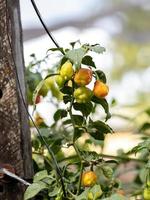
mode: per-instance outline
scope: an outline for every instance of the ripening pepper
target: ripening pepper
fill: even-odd
[[[97,176],[95,172],[91,171],[87,171],[83,173],[82,176],[82,180],[81,178],[82,184],[85,188],[86,187],[90,187],[96,184],[97,178]]]
[[[60,70],[60,74],[63,78],[65,80],[70,80],[72,77],[74,73],[73,67],[71,62],[70,61],[66,61],[62,66]]]
[[[92,80],[92,70],[84,68],[80,68],[75,74],[74,79],[74,81],[77,85],[82,86],[88,85]]]
[[[94,87],[93,91],[94,95],[98,98],[104,98],[106,95],[107,97],[107,95],[109,91],[109,89],[107,85],[101,81],[99,80],[97,80],[94,85]]]
[[[82,86],[84,87],[81,87],[77,88],[74,92],[74,97],[76,100],[76,102],[81,103],[86,103],[90,101],[93,94],[91,90],[89,88]]]

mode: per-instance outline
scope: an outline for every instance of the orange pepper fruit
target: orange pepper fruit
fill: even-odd
[[[74,81],[77,85],[82,86],[88,85],[92,80],[92,70],[84,68],[80,68],[75,74],[74,79]]]
[[[98,98],[102,98],[106,96],[107,96],[107,95],[109,91],[109,90],[108,86],[106,84],[99,80],[97,80],[94,85],[94,87],[93,91],[94,95]]]

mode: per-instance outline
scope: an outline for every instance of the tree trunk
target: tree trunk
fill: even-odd
[[[33,171],[32,169],[31,146],[29,127],[27,114],[20,94],[19,85],[20,81],[21,91],[25,100],[25,89],[24,70],[23,53],[22,40],[22,36],[20,18],[19,0],[0,0],[0,164],[9,164],[13,166],[17,175],[25,179],[29,179],[32,178]],[[2,180],[0,183],[0,200],[23,200],[23,185],[16,182],[4,183]],[[19,82],[16,75],[17,72],[19,79]]]

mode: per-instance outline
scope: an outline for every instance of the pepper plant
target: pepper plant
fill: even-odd
[[[36,110],[36,104],[40,102],[40,97],[46,95],[48,91],[51,91],[53,96],[58,100],[57,109],[53,116],[54,122],[49,126],[47,126],[38,115],[38,123],[35,121],[36,128],[38,128],[40,135],[33,139],[33,155],[36,154],[41,156],[43,160],[43,164],[40,168],[37,161],[33,163],[38,172],[34,175],[33,183],[27,188],[24,197],[25,200],[31,199],[31,198],[48,200],[49,199],[61,200],[65,199],[86,200],[96,200],[100,199],[107,200],[123,200],[127,199],[121,189],[122,187],[120,182],[115,176],[114,172],[120,160],[116,158],[107,160],[101,155],[87,148],[86,144],[93,144],[101,146],[107,133],[113,133],[112,128],[107,124],[107,120],[111,117],[109,110],[109,106],[105,97],[109,94],[109,88],[107,85],[107,80],[104,72],[98,69],[90,53],[93,52],[100,54],[104,52],[106,49],[98,44],[93,45],[85,44],[76,49],[76,42],[71,44],[71,49],[57,48],[50,49],[47,51],[60,52],[61,56],[57,66],[53,67],[44,79],[39,82],[33,94],[33,100],[34,110]],[[144,172],[146,179],[144,180],[146,189],[142,188],[141,193],[144,191],[144,195],[148,197],[149,188],[150,168],[148,164]],[[93,120],[93,114],[95,113],[98,106],[102,107],[106,115],[104,120]],[[69,156],[63,153],[62,148],[66,147],[68,149],[73,148],[75,153],[73,156]],[[145,143],[138,146],[128,153],[128,155],[149,147],[148,146],[144,147]],[[88,139],[81,145],[78,140],[88,134]],[[148,156],[147,156],[144,162],[148,162]],[[61,105],[59,108],[59,101]]]

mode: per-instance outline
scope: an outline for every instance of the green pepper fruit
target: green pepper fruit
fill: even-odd
[[[40,95],[44,97],[47,95],[48,91],[48,89],[46,85],[44,83],[38,93]]]
[[[84,87],[81,87],[77,88],[74,92],[74,98],[75,98],[77,103],[86,103],[90,101],[93,94],[91,90],[89,88],[82,86]]]
[[[103,192],[101,189],[101,186],[100,189],[96,191],[92,191],[92,187],[91,190],[90,189],[87,195],[88,200],[95,200],[99,199],[99,196],[100,198]]]
[[[146,183],[149,188],[150,186],[150,181],[146,181],[148,182]]]
[[[94,197],[93,193],[89,191],[88,194],[88,200],[93,200],[94,198]]]
[[[70,80],[72,77],[74,73],[73,67],[71,62],[70,61],[66,61],[68,62],[65,62],[62,66],[60,70],[60,74],[63,78],[65,80]]]
[[[145,188],[143,194],[144,200],[150,200],[150,188]]]
[[[61,75],[57,75],[56,77],[55,75],[55,80],[59,88],[62,88],[64,86],[65,80]]]
[[[45,84],[49,91],[50,90],[52,94],[52,95],[58,99],[58,100],[62,100],[63,96],[58,87],[55,81],[55,78],[54,77],[50,77],[45,80]]]

